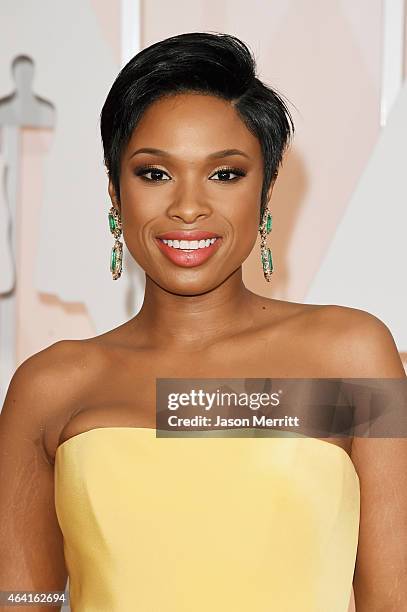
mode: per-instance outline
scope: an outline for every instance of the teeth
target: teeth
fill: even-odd
[[[185,240],[169,240],[163,239],[164,243],[173,248],[185,250],[192,250],[204,248],[207,248],[217,240],[217,238],[210,238],[212,239],[192,240],[193,241]]]

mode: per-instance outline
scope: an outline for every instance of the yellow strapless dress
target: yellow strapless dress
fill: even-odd
[[[71,611],[80,612],[348,612],[357,547],[360,515],[360,482],[351,459],[345,451],[329,442],[299,435],[295,437],[225,437],[183,437],[159,438],[155,429],[116,426],[95,428],[68,439],[58,447],[55,462],[55,508],[64,539],[64,553],[68,572]]]

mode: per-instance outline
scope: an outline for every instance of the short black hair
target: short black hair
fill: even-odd
[[[267,202],[267,192],[272,182],[276,177],[285,151],[294,133],[294,123],[283,97],[256,77],[256,64],[253,54],[243,42],[233,35],[208,32],[193,32],[173,36],[153,44],[139,52],[121,69],[108,94],[100,114],[100,123],[105,165],[117,196],[120,200],[120,166],[122,153],[129,141],[133,131],[148,106],[161,97],[171,94],[194,92],[213,95],[232,102],[239,115],[248,128],[259,140],[263,154],[264,168],[260,221]]]

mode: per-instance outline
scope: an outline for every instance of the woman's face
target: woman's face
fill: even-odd
[[[230,103],[216,97],[197,94],[178,94],[159,99],[149,106],[135,129],[122,157],[120,181],[121,200],[120,207],[124,240],[134,259],[159,286],[173,293],[191,295],[205,292],[219,285],[238,268],[249,255],[257,239],[263,176],[263,159],[259,141],[247,128]],[[213,243],[209,247],[206,236],[196,236],[197,231],[209,233]],[[109,191],[113,202],[114,192],[110,182]],[[168,245],[162,241],[162,237],[172,240]]]

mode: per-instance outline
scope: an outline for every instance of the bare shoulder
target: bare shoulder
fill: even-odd
[[[96,376],[95,372],[102,368],[101,362],[105,361],[103,351],[92,342],[85,340],[60,340],[27,358],[18,366],[9,384],[0,417],[0,436],[24,435],[28,439],[46,446],[46,436],[56,436],[77,406],[86,388]]]
[[[71,393],[75,394],[75,388],[71,384],[85,379],[83,376],[96,356],[102,353],[93,342],[86,340],[60,340],[32,355],[22,362],[16,369],[9,386],[9,393],[18,392],[27,393],[38,398],[52,397],[56,399],[69,388]]]
[[[25,359],[16,369],[10,382],[6,398],[5,408],[10,409],[10,401],[14,401],[14,396],[23,394],[32,395],[42,394],[45,397],[47,393],[52,393],[58,389],[58,380],[56,375],[61,366],[62,361],[66,362],[66,357],[72,352],[73,346],[70,341],[58,341]]]
[[[309,330],[308,334],[316,351],[318,347],[329,357],[334,369],[338,370],[338,375],[342,377],[404,377],[405,373],[395,341],[390,329],[380,318],[364,310],[340,305],[325,305],[317,306],[304,304],[305,308],[301,315],[308,323],[304,326]]]

